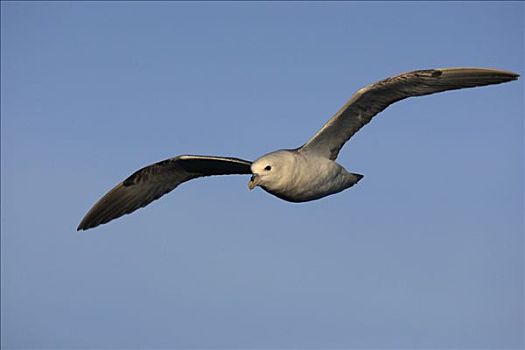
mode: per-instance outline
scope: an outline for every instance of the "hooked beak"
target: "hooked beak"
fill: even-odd
[[[248,184],[249,189],[252,190],[259,184],[260,180],[259,176],[257,174],[253,174],[250,179],[249,183]]]

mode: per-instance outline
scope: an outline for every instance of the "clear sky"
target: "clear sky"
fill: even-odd
[[[248,176],[230,176],[193,180],[138,212],[84,233],[75,232],[80,219],[99,197],[138,168],[181,153],[233,156],[251,160],[276,149],[299,147],[321,127],[359,87],[398,73],[417,69],[453,66],[495,67],[524,74],[524,3],[430,2],[426,3],[276,2],[185,3],[181,2],[1,2],[1,348],[520,348],[524,347],[523,254],[523,79],[508,84],[457,91],[406,100],[388,108],[349,141],[337,159],[348,170],[366,175],[357,186],[333,196],[305,204],[286,203],[258,189],[248,191]]]

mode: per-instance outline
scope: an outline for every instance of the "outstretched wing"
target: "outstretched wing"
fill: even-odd
[[[88,212],[78,226],[77,230],[86,230],[108,222],[145,206],[176,188],[180,184],[192,179],[205,176],[236,174],[251,174],[251,162],[242,159],[222,157],[187,155],[183,155],[173,158],[167,159],[140,169],[117,185],[99,200]]]
[[[519,75],[512,72],[491,69],[477,68],[446,68],[438,69],[420,70],[402,74],[374,83],[357,91],[343,107],[300,149],[314,152],[330,159],[335,160],[340,150],[348,139],[365,125],[370,122],[373,117],[393,103],[412,96],[420,96],[450,90],[502,83],[518,79]]]

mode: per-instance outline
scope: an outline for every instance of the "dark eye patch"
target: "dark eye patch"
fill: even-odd
[[[271,170],[271,166],[269,165],[267,165],[264,169],[264,170],[269,171]]]

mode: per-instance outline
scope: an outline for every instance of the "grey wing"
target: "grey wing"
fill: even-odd
[[[502,83],[518,79],[519,75],[512,72],[499,70],[480,68],[446,68],[440,69],[420,70],[402,74],[374,83],[357,91],[343,107],[300,149],[304,151],[312,151],[330,159],[335,160],[340,150],[348,139],[366,124],[370,122],[373,117],[393,103],[412,96],[420,96],[450,90]]]
[[[185,155],[165,160],[142,168],[117,185],[105,195],[89,210],[80,223],[77,230],[86,230],[108,222],[145,206],[176,188],[180,184],[192,179],[205,176],[236,174],[251,174],[251,162],[241,159],[224,157],[204,156]]]

